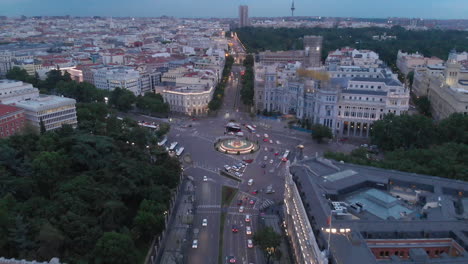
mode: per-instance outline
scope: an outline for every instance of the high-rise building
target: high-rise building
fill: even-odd
[[[305,51],[306,63],[307,66],[312,67],[320,67],[321,65],[321,52],[322,48],[323,38],[322,36],[317,36],[312,35],[308,36],[304,36],[303,42]]]
[[[248,10],[248,6],[246,5],[240,5],[239,8],[239,27],[244,27],[249,26]]]

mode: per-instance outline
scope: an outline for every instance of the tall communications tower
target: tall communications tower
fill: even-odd
[[[292,2],[291,9],[290,7],[291,11],[292,16],[294,16],[295,7],[294,6],[294,0]]]

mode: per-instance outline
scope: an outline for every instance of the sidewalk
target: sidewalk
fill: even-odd
[[[193,185],[191,181],[188,181],[183,191],[182,189],[180,195],[180,200],[175,213],[176,214],[171,224],[168,228],[167,240],[166,240],[160,263],[167,264],[177,264],[186,263],[186,257],[184,254],[187,250],[187,248],[191,242],[190,237],[191,224],[193,220],[194,210],[193,198],[195,194]]]
[[[268,215],[264,215],[264,225],[267,227],[272,227],[274,231],[281,235],[282,237],[282,241],[279,248],[282,254],[281,259],[279,260],[273,260],[273,256],[271,263],[278,264],[291,264],[289,257],[289,250],[287,246],[287,241],[285,241],[284,230],[283,231],[280,225],[280,218],[275,214],[266,214]]]

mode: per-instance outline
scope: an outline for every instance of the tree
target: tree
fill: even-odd
[[[253,238],[253,242],[263,251],[267,258],[267,263],[269,263],[270,259],[274,254],[277,249],[281,243],[281,235],[277,233],[270,227],[266,227],[256,232]]]
[[[106,232],[97,242],[94,251],[94,262],[97,264],[130,264],[137,263],[137,258],[135,252],[135,246],[131,238],[127,235],[114,232]]]
[[[42,226],[36,239],[39,243],[39,247],[37,253],[39,259],[49,260],[54,257],[57,257],[61,255],[61,249],[65,240],[64,236],[60,230],[53,226],[49,222],[45,222]]]
[[[311,126],[312,134],[312,138],[318,142],[318,143],[322,143],[324,138],[328,138],[329,139],[333,137],[333,135],[331,130],[329,127],[319,124],[315,124]]]
[[[40,152],[32,162],[32,168],[35,181],[38,186],[40,191],[47,197],[54,191],[57,183],[61,179],[67,175],[67,171],[69,163],[66,157],[63,153],[55,152]]]
[[[372,143],[377,145],[384,150],[393,150],[401,148],[405,149],[414,148],[425,148],[437,141],[436,138],[436,127],[431,119],[421,115],[410,115],[406,114],[398,116],[391,114],[386,114],[383,119],[374,122],[371,132],[371,139]]]
[[[454,113],[447,118],[442,120],[438,125],[438,132],[439,136],[438,137],[439,141],[444,142],[454,142],[459,143],[468,144],[468,116],[461,113]]]
[[[147,200],[143,200],[140,205],[139,211],[138,212],[134,219],[134,230],[143,241],[149,241],[155,236],[160,234],[164,228],[165,222],[165,218],[164,211],[166,210],[164,205],[156,203],[155,201]]]
[[[141,110],[146,113],[158,116],[162,116],[167,117],[167,115],[170,109],[169,104],[164,102],[163,97],[159,94],[151,93],[147,93],[143,96],[138,96],[136,99],[136,106]]]
[[[17,66],[15,66],[6,73],[6,78],[11,80],[15,80],[27,82],[25,81],[30,77],[26,70],[21,68]]]
[[[425,116],[430,117],[432,116],[431,109],[431,104],[428,97],[426,96],[422,96],[418,98],[413,99],[418,110],[421,114]]]
[[[408,83],[410,87],[411,88],[412,88],[414,80],[414,71],[412,71],[408,73],[406,77],[407,81],[408,79]]]
[[[109,104],[115,107],[119,110],[125,112],[126,112],[132,109],[132,106],[136,99],[135,95],[131,91],[117,87],[110,94],[109,100]]]

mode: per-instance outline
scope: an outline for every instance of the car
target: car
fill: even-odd
[[[207,219],[203,219],[202,222],[202,226],[207,226]]]
[[[247,235],[251,235],[252,234],[251,227],[250,226],[246,226],[246,233]]]
[[[232,168],[228,165],[225,165],[224,167],[226,171],[228,171]]]
[[[268,135],[268,134],[265,133],[264,136],[266,138],[270,137]]]
[[[273,163],[273,159],[271,159],[269,163],[272,164]]]
[[[276,143],[277,144],[279,145],[280,143],[281,142],[277,140]]]
[[[268,148],[266,147],[263,149],[266,151],[268,151]]]
[[[258,134],[255,135],[258,137],[260,137],[260,135]]]
[[[208,180],[207,176],[203,176],[203,180],[204,182],[208,181]]]
[[[193,239],[192,248],[196,249],[197,247],[198,249],[198,241],[196,238],[194,241]]]
[[[251,218],[249,214],[248,213],[245,217],[245,222],[250,222]]]
[[[266,166],[266,164],[264,162],[261,166],[261,168],[265,168]]]
[[[278,150],[277,152],[274,153],[275,156],[278,156],[279,154]]]
[[[239,207],[239,211],[241,214],[244,210],[244,207],[242,206]]]
[[[237,233],[238,231],[238,227],[235,225],[232,226],[232,231],[233,233]]]
[[[253,243],[251,239],[248,239],[247,242],[247,247],[249,248],[253,248]]]
[[[237,204],[238,206],[242,205],[243,201],[240,199],[239,199]]]
[[[348,138],[344,137],[346,138],[342,138],[338,141],[344,142],[348,140]]]
[[[254,205],[255,204],[255,200],[253,199],[252,199],[249,201],[250,205]]]
[[[258,189],[257,191],[256,189],[251,192],[253,195],[259,194],[258,193]]]
[[[248,181],[248,185],[251,186],[253,183],[253,179],[249,179]]]
[[[266,138],[263,139],[264,142],[268,142],[268,139]]]
[[[226,259],[228,259],[228,263],[236,263],[236,258],[234,256],[230,256]]]
[[[264,156],[264,161],[267,161],[268,159],[268,157],[266,156]]]
[[[269,140],[269,143],[273,144],[273,140]]]

